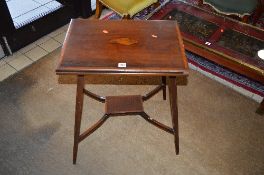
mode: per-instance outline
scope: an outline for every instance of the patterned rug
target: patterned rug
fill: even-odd
[[[251,92],[259,95],[263,97],[264,97],[264,85],[249,78],[234,72],[222,66],[208,60],[202,57],[188,51],[186,51],[186,53],[189,63],[190,63],[199,68],[214,75],[240,87],[241,87]],[[136,15],[134,17],[135,20],[139,20],[148,19],[154,14],[156,14],[154,16],[160,16],[156,13],[162,13],[162,10],[166,9],[166,7],[171,5],[171,4],[176,2],[179,0],[160,0],[161,4],[162,4],[160,9],[143,10],[143,11]],[[118,15],[114,13],[110,13],[110,14],[103,18],[106,19],[121,19]],[[197,0],[185,0],[189,2],[187,3],[197,4]],[[205,5],[203,8],[205,8],[209,10],[214,10],[209,7]],[[208,26],[213,28],[215,26]],[[206,38],[206,33],[205,36],[201,36]],[[157,20],[158,20],[162,18],[157,18]],[[151,18],[153,21],[153,17]],[[264,19],[259,19],[262,20]],[[259,24],[261,23],[256,23]]]

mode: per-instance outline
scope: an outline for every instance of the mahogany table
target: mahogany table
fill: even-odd
[[[181,37],[177,23],[174,21],[136,21],[132,20],[112,21],[86,20],[78,19],[73,19],[70,24],[62,49],[61,57],[56,72],[59,75],[77,75],[77,86],[75,116],[73,157],[73,163],[76,164],[78,144],[92,133],[98,128],[110,117],[124,115],[138,115],[142,117],[147,121],[165,131],[174,135],[176,154],[179,154],[178,118],[177,95],[177,90],[176,77],[188,78],[188,66]],[[162,77],[160,85],[146,95],[112,96],[101,97],[85,89],[84,77],[91,74],[100,75],[104,75],[147,76],[157,76]],[[169,80],[168,85],[172,119],[172,128],[161,123],[150,117],[143,109],[143,102],[149,99],[161,90],[163,91],[163,99],[166,100],[166,76]],[[84,94],[100,102],[105,103],[105,114],[100,120],[83,133],[80,133],[80,129],[83,106],[83,102]]]

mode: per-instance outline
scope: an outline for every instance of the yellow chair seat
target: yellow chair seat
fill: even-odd
[[[131,17],[145,8],[157,2],[157,0],[99,0],[102,4],[106,6],[116,12],[122,17],[128,15]]]

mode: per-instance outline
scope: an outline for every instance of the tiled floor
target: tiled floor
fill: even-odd
[[[17,52],[13,54],[13,55],[0,60],[0,81],[2,81],[10,76],[11,76],[28,66],[34,62],[40,59],[44,56],[50,53],[56,49],[60,47],[61,47],[65,37],[68,26],[69,25],[66,25],[49,34],[45,36],[33,43],[21,49]],[[202,70],[199,68],[189,63],[190,68],[197,71],[206,76],[242,94],[254,100],[259,103],[263,100],[263,97],[262,97],[247,90],[230,83],[225,80],[211,74]],[[109,11],[104,11],[103,15],[104,14],[105,14]]]
[[[4,57],[5,56],[2,46],[0,44],[0,59]]]
[[[48,54],[58,48],[61,47],[62,44],[67,31],[68,25],[64,25],[66,26],[60,28],[53,32],[43,37],[31,44],[23,48],[16,52],[11,56],[6,57],[0,60],[0,81],[2,81],[12,75],[18,72],[24,68],[28,66],[34,62],[40,59],[44,56]]]

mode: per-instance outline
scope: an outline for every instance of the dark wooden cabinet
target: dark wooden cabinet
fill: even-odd
[[[86,18],[92,15],[91,4],[91,0],[56,0],[63,5],[51,13],[45,14],[39,18],[18,28],[16,28],[13,21],[8,8],[6,0],[0,0],[0,27],[1,25],[0,32],[0,43],[5,52],[6,55],[10,55],[21,48],[35,41],[45,35],[68,23],[71,18],[75,18],[79,17]]]

